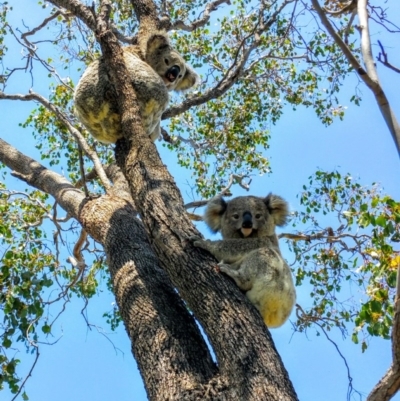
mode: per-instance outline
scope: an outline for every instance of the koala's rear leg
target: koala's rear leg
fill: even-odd
[[[253,281],[254,277],[251,277],[244,269],[240,269],[241,265],[240,263],[227,264],[222,261],[218,264],[220,271],[226,274],[232,278],[240,289],[247,292],[251,289],[253,285]]]

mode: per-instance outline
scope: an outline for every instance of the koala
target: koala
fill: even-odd
[[[283,226],[286,222],[288,214],[288,204],[284,199],[270,193],[267,197],[244,196],[235,198],[227,202],[220,196],[214,198],[209,201],[204,216],[204,221],[213,232],[220,231],[223,239],[218,241],[205,240],[198,238],[191,238],[194,246],[207,250],[219,260],[219,269],[233,279],[241,290],[245,291],[248,298],[251,302],[260,312],[267,327],[274,328],[281,326],[288,318],[294,305],[296,297],[291,271],[281,254],[275,230],[275,226]]]
[[[161,31],[146,35],[138,44],[123,48],[123,57],[134,89],[136,93],[144,128],[154,142],[161,134],[160,126],[161,116],[167,107],[169,99],[168,91],[184,91],[196,85],[199,77],[185,62],[181,55],[171,47],[167,34]],[[117,94],[109,79],[103,59],[99,59],[90,64],[85,71],[77,85],[74,95],[75,114],[97,140],[104,143],[115,143],[122,135],[117,105]]]

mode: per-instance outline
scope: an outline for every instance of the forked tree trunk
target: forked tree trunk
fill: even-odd
[[[93,29],[101,46],[110,77],[117,91],[122,128],[125,138],[117,143],[116,158],[128,182],[135,205],[141,216],[141,222],[136,219],[134,210],[130,203],[110,193],[95,200],[84,200],[83,195],[68,197],[68,202],[74,202],[74,206],[63,203],[63,196],[76,189],[61,183],[57,191],[54,186],[46,187],[46,192],[53,194],[62,206],[78,219],[90,235],[104,245],[113,282],[116,297],[150,401],[168,400],[295,401],[297,397],[270,335],[259,314],[234,284],[215,270],[215,260],[203,250],[194,247],[186,240],[190,236],[199,234],[186,215],[180,193],[168,171],[161,161],[155,146],[146,135],[142,126],[135,94],[129,82],[120,47],[108,24],[111,1],[102,0],[100,13],[95,14],[77,0],[49,0],[55,5],[65,7]],[[151,0],[131,1],[141,25],[140,31],[161,26],[156,17],[155,6]],[[201,336],[195,321],[185,303],[202,326],[213,349],[217,363],[212,361],[206,342]],[[40,188],[36,179],[33,184]]]

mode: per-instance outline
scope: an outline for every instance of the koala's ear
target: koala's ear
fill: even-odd
[[[289,215],[289,210],[288,203],[281,197],[270,193],[264,200],[264,201],[269,211],[274,220],[276,226],[282,226],[287,223],[287,219]]]
[[[207,208],[203,217],[205,222],[212,231],[215,232],[219,231],[221,228],[221,223],[222,215],[226,212],[227,204],[224,199],[220,196],[216,196],[209,201],[207,205]]]
[[[189,89],[197,85],[200,81],[200,79],[197,73],[190,67],[186,64],[186,72],[182,79],[179,83],[175,89],[177,91],[184,91]]]
[[[150,36],[146,41],[146,43],[142,44],[142,51],[145,55],[145,57],[149,56],[155,52],[160,48],[170,46],[170,43],[167,34],[161,31],[159,31]]]

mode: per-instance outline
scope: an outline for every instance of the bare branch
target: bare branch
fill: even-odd
[[[226,187],[222,189],[220,193],[215,196],[231,196],[230,189],[231,188],[233,184],[237,184],[248,191],[250,187],[251,179],[248,183],[243,180],[246,178],[250,178],[246,175],[243,175],[231,174],[228,183]],[[184,207],[186,210],[191,208],[195,208],[205,206],[208,202],[210,200],[201,200],[197,201],[194,201],[184,205]],[[191,219],[194,220],[196,219]]]
[[[31,42],[30,42],[25,38],[28,36],[33,35],[39,31],[43,28],[50,22],[55,19],[60,15],[61,15],[65,18],[71,17],[73,15],[70,13],[65,13],[60,10],[57,10],[56,12],[43,20],[43,22],[36,27],[31,30],[26,32],[21,35],[21,40],[22,38],[29,47],[33,46]]]
[[[400,73],[400,69],[392,65],[388,60],[388,56],[384,49],[384,48],[381,42],[378,39],[378,45],[379,45],[381,50],[378,55],[377,60],[387,67],[398,73]]]
[[[113,23],[111,23],[111,27],[112,31],[117,38],[123,43],[132,44],[137,44],[137,35],[133,36],[126,36],[121,33]]]
[[[323,239],[324,238],[328,238],[326,235],[326,230],[323,230],[323,231],[316,234],[311,235],[303,234],[281,233],[278,235],[278,239],[283,238],[289,239],[293,241],[305,241],[309,242],[313,240]]]
[[[188,209],[201,207],[206,206],[209,200],[197,200],[199,201],[194,201],[184,205],[184,207],[186,210]]]
[[[361,41],[361,48],[367,71],[362,67],[352,52],[336,31],[330,22],[319,4],[318,0],[311,0],[314,8],[318,15],[322,23],[336,43],[340,48],[353,68],[357,71],[360,77],[373,93],[379,108],[389,129],[396,146],[398,152],[400,155],[400,128],[395,115],[391,108],[390,104],[379,82],[375,67],[373,63],[372,53],[370,45],[368,22],[367,0],[358,0],[357,4],[360,23]]]
[[[348,382],[347,397],[347,401],[350,401],[353,392],[360,394],[359,391],[355,390],[352,383],[353,379],[351,375],[349,366],[345,357],[339,348],[335,341],[332,340],[328,334],[325,329],[316,319],[312,319],[313,323],[319,327],[324,334],[326,338],[335,348],[340,357],[343,361],[345,365],[347,372]],[[296,314],[299,319],[307,319],[308,317],[307,315],[299,304],[296,304]]]
[[[187,214],[189,218],[193,221],[203,221],[203,217],[201,215],[193,214],[195,213],[190,213],[188,212]]]
[[[370,9],[369,18],[370,18],[378,24],[385,28],[388,32],[393,33],[399,33],[400,31],[400,27],[395,24],[387,19],[386,9],[383,8],[379,6],[373,6],[369,3],[369,11]]]
[[[53,196],[68,214],[76,218],[78,217],[81,203],[85,197],[82,191],[77,189],[64,177],[46,168],[39,163],[15,149],[15,148],[0,138],[0,161],[15,172],[13,174],[30,185],[40,190]]]
[[[94,31],[96,28],[96,21],[94,15],[94,10],[88,7],[83,4],[78,0],[48,0],[49,2],[58,7],[63,8],[67,10],[80,19],[91,29]]]
[[[90,148],[85,139],[82,135],[69,121],[65,114],[54,105],[46,99],[40,95],[31,91],[29,94],[25,95],[17,94],[11,95],[0,92],[0,99],[18,100],[25,101],[29,101],[34,100],[39,102],[49,110],[54,113],[59,120],[64,124],[69,131],[75,138],[83,150],[92,161],[99,177],[105,189],[108,191],[111,187],[102,166],[101,162],[98,157],[97,153]]]
[[[82,252],[82,247],[85,243],[85,248],[88,244],[87,237],[87,233],[84,228],[82,228],[78,239],[73,249],[73,256],[67,257],[67,261],[71,263],[73,267],[79,269],[75,276],[68,285],[64,289],[63,293],[67,292],[69,288],[73,287],[82,275],[86,267],[86,264]]]
[[[343,34],[344,38],[344,42],[345,42],[347,46],[349,43],[349,37],[352,25],[357,14],[357,9],[355,8],[352,12],[346,27]]]
[[[19,389],[11,400],[11,401],[15,401],[23,389],[25,384],[30,376],[32,376],[32,373],[36,365],[40,355],[39,348],[38,344],[33,342],[34,341],[30,341],[30,344],[35,348],[36,354],[34,361],[28,373],[19,387]]]
[[[193,31],[198,28],[206,25],[209,21],[211,12],[218,10],[218,6],[224,3],[231,5],[230,0],[215,0],[215,1],[208,3],[205,9],[202,17],[196,20],[189,24],[185,24],[185,22],[181,20],[178,20],[171,24],[166,26],[166,30],[181,30],[189,32]]]

